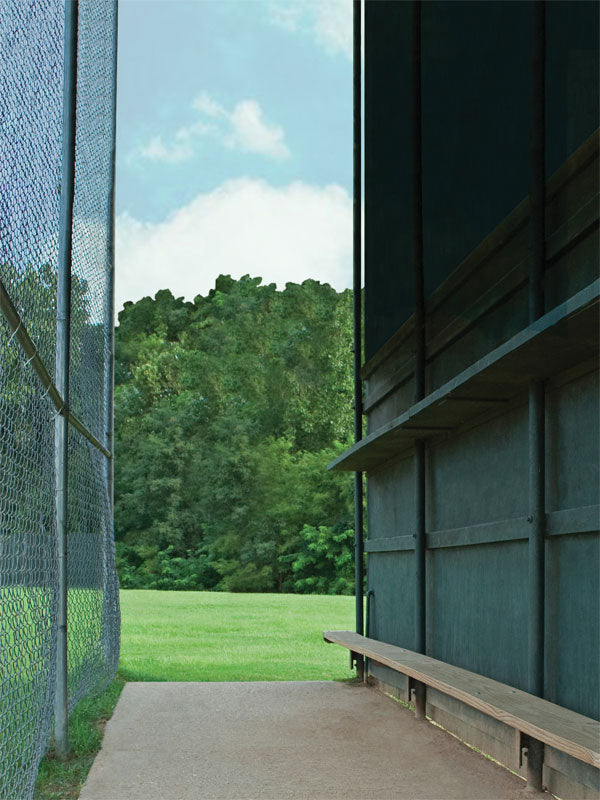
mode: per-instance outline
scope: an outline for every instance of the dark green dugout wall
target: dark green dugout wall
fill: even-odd
[[[528,194],[530,114],[531,6],[529,2],[457,2],[447,1],[422,4],[422,101],[424,281],[426,298],[450,275],[462,260]],[[412,314],[413,302],[410,220],[410,3],[391,0],[366,0],[365,13],[365,348],[368,361]],[[599,6],[594,2],[557,2],[547,3],[546,148],[547,175],[552,174],[598,125],[598,44]]]
[[[528,631],[535,596],[529,570],[532,549],[530,482],[535,453],[530,442],[532,414],[526,394],[501,407],[478,422],[428,440],[425,448],[426,614],[426,654],[529,691],[534,637]],[[423,246],[426,299],[458,268],[463,260],[528,196],[532,171],[530,151],[532,108],[532,2],[422,2],[421,7]],[[597,361],[549,371],[545,381],[545,498],[544,697],[587,716],[598,718],[600,693],[600,557],[598,527],[600,430]],[[413,314],[411,231],[411,2],[365,1],[365,357],[369,361]],[[578,222],[597,198],[597,149],[590,155],[599,120],[598,73],[599,5],[591,2],[546,3],[546,178],[553,175],[570,159],[569,168],[553,179],[547,201],[545,294],[546,312],[591,285],[598,275],[598,217],[579,231]],[[506,244],[497,238],[490,253],[457,274],[453,289],[425,318],[440,341],[430,347],[427,381],[435,389],[531,323],[528,300],[531,223],[525,212],[514,217]],[[367,469],[369,636],[417,650],[415,633],[416,515],[414,454],[403,452],[391,459],[387,449],[383,459]],[[409,333],[367,368],[365,406],[372,436],[415,402],[411,360],[417,347]],[[498,281],[493,266],[501,268],[502,287],[480,312],[474,307]],[[384,667],[369,663],[371,674],[393,684],[397,677]],[[520,280],[506,279],[523,268]]]

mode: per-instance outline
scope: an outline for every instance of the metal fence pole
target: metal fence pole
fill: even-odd
[[[106,316],[108,328],[108,355],[105,376],[106,448],[111,454],[111,458],[107,460],[108,472],[108,483],[111,514],[114,506],[113,486],[114,478],[114,421],[113,417],[114,381],[115,316],[115,202],[116,137],[117,70],[118,10],[118,0],[114,0],[115,28],[113,62],[113,99],[112,122],[112,145],[110,157],[111,162],[110,173],[110,198],[108,228],[109,238],[109,267],[107,279],[106,308]]]
[[[75,166],[76,98],[77,42],[78,8],[77,0],[65,0],[64,67],[61,189],[57,291],[56,387],[64,402],[63,410],[57,415],[55,426],[56,506],[57,549],[58,553],[58,597],[57,664],[55,710],[55,730],[56,750],[59,757],[65,759],[68,753],[68,674],[67,651],[67,605],[68,583],[67,549],[68,537],[68,415],[69,393],[70,327],[72,235]]]
[[[543,381],[532,381],[529,386],[529,519],[531,526],[529,541],[529,614],[528,637],[528,691],[541,697],[544,693],[544,623],[545,585],[545,391]],[[532,4],[532,104],[531,142],[530,241],[529,318],[532,323],[544,313],[545,229],[545,62],[546,54],[545,31],[545,0],[539,0]],[[528,745],[527,772],[528,787],[536,791],[543,789],[543,743],[531,738]]]
[[[104,391],[105,429],[105,445],[111,456],[105,460],[106,482],[109,510],[109,528],[106,535],[111,535],[114,515],[114,397],[115,299],[114,283],[115,243],[114,221],[115,217],[115,176],[116,154],[116,110],[117,88],[117,49],[118,27],[118,1],[114,0],[115,33],[114,37],[113,70],[112,140],[110,158],[110,196],[108,216],[108,239],[109,259],[107,281],[105,318],[107,327],[107,355],[105,363]],[[104,602],[106,607],[108,593],[107,588],[110,566],[107,562],[108,556],[108,543],[104,545]],[[108,625],[104,625],[105,647],[105,656],[108,664],[110,659],[110,633]]]
[[[361,133],[361,0],[353,0],[353,107],[353,152],[354,156],[353,171],[353,309],[354,331],[354,433],[356,443],[362,439],[362,418],[363,412],[361,371],[362,351],[361,254],[362,246],[362,237],[361,166],[362,158]],[[362,635],[364,631],[363,606],[364,560],[363,523],[363,472],[355,472],[354,512],[355,536],[355,602],[356,632]],[[364,678],[364,658],[356,656],[357,677]]]

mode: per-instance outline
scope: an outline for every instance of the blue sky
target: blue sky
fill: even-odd
[[[312,276],[342,289],[351,281],[352,97],[351,33],[353,8],[348,0],[120,0],[117,145],[117,305],[166,288],[189,299],[209,291],[219,273],[261,275],[266,282],[299,281]]]

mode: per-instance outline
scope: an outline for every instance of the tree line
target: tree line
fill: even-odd
[[[352,293],[310,280],[278,290],[274,284],[263,285],[260,278],[220,276],[207,296],[187,302],[165,290],[124,307],[119,316],[115,345],[115,532],[118,570],[123,588],[186,589],[279,592],[348,593],[353,591],[353,508],[351,475],[327,472],[326,464],[350,444],[352,435]]]

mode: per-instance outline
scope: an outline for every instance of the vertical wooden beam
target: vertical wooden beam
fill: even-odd
[[[425,514],[425,442],[418,439],[415,443],[414,463],[415,467],[415,613],[415,651],[421,653],[426,654],[426,537]],[[416,680],[414,687],[415,714],[418,719],[425,719],[426,693],[426,685]]]
[[[414,379],[415,383],[415,403],[425,397],[425,317],[422,210],[422,103],[421,78],[421,0],[413,0],[411,11],[411,230],[413,277],[415,361]],[[426,653],[426,538],[425,515],[425,441],[417,440],[414,449],[415,493],[415,651]],[[418,720],[425,717],[426,690],[424,684],[416,682],[415,687],[415,713]]]
[[[545,557],[545,389],[542,381],[531,381],[529,387],[529,521],[531,526],[529,540],[529,609],[528,632],[528,689],[530,693],[544,697]],[[544,313],[545,232],[545,140],[546,136],[545,113],[546,6],[545,0],[535,0],[532,4],[532,108],[530,154],[531,166],[530,203],[530,264],[529,287],[529,318],[532,323]],[[528,788],[537,791],[543,790],[543,744],[531,738],[528,745],[527,772]]]
[[[546,134],[545,115],[546,111],[545,94],[546,26],[546,0],[533,0],[532,5],[532,92],[532,107],[530,149],[530,263],[529,286],[529,318],[531,323],[544,314],[544,279],[546,255],[545,250],[545,206]]]
[[[421,79],[421,0],[413,0],[411,12],[411,234],[414,298],[415,362],[415,403],[425,397],[425,313],[424,290],[423,241],[422,208],[422,104]]]

